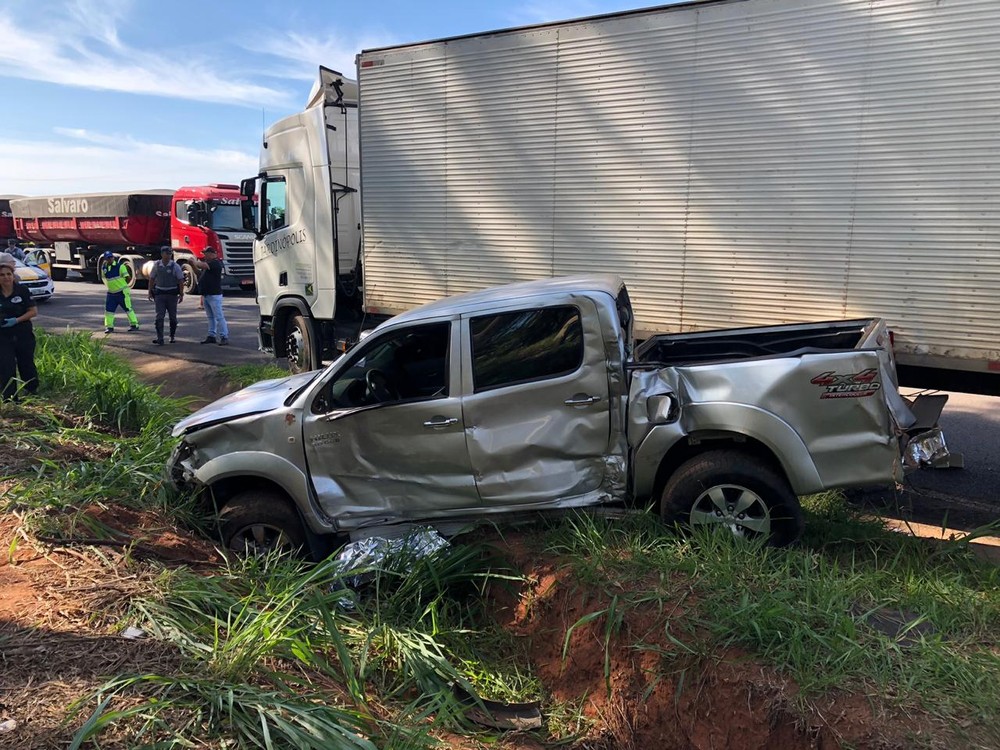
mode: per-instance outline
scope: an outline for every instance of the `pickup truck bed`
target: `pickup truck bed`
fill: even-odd
[[[669,366],[692,365],[773,356],[790,356],[827,351],[847,351],[857,349],[862,342],[867,342],[878,323],[871,319],[854,320],[718,330],[705,332],[657,335],[645,340],[636,350],[636,358],[639,362]]]

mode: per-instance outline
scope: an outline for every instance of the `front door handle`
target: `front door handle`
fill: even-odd
[[[424,422],[422,426],[429,428],[440,428],[456,424],[460,421],[456,418],[450,418],[436,417],[431,420]]]
[[[583,406],[595,403],[601,400],[601,396],[597,395],[577,394],[563,402],[569,406]]]

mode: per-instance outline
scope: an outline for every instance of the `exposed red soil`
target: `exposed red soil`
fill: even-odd
[[[926,739],[933,729],[926,720],[902,716],[859,695],[839,693],[805,701],[793,681],[735,648],[720,653],[710,648],[682,653],[666,633],[683,633],[698,602],[689,581],[680,577],[634,581],[621,594],[658,590],[671,607],[660,609],[651,604],[617,612],[586,621],[581,619],[612,607],[614,599],[574,580],[558,559],[532,547],[514,532],[497,543],[528,582],[517,591],[497,589],[492,596],[500,623],[524,640],[535,670],[552,700],[580,706],[593,727],[586,737],[565,746],[577,750],[636,748],[664,750],[831,750],[844,747],[867,750],[911,747],[915,738]],[[96,506],[85,509],[69,536],[96,544],[46,544],[24,532],[18,516],[0,516],[0,722],[14,718],[19,727],[0,737],[0,747],[12,750],[65,747],[72,730],[62,725],[68,704],[101,684],[107,675],[141,672],[171,673],[180,662],[172,647],[149,639],[127,641],[117,633],[129,599],[150,592],[158,567],[141,561],[202,566],[208,572],[221,562],[212,544],[178,528],[155,512]],[[9,486],[8,476],[26,471],[36,458],[29,449],[0,443],[0,493]],[[185,396],[219,395],[212,374],[199,369],[171,382],[185,384]],[[505,734],[488,746],[513,750],[537,750],[545,746],[538,735],[522,732]],[[445,737],[450,746],[471,750],[485,746],[476,739]],[[67,446],[52,458],[70,461],[86,459]],[[163,373],[146,372],[147,379],[164,381]]]
[[[587,616],[616,607],[613,599],[577,582],[550,556],[530,551],[517,536],[508,535],[503,543],[514,564],[530,581],[515,597],[504,591],[495,592],[498,617],[511,631],[527,639],[535,670],[554,700],[574,703],[584,698],[583,711],[596,727],[582,746],[589,748],[675,748],[679,750],[830,750],[843,747],[877,750],[911,747],[913,738],[932,730],[926,723],[873,706],[864,696],[841,693],[827,695],[821,700],[801,701],[796,683],[737,649],[678,654],[678,647],[666,635],[668,628],[679,634],[689,610],[696,602],[685,580],[637,581],[624,594],[668,588],[666,600],[678,602],[667,611],[647,605],[584,621]]]

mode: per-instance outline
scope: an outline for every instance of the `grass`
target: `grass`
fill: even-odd
[[[131,746],[414,748],[434,746],[439,731],[471,733],[456,687],[489,699],[514,702],[543,701],[548,742],[568,742],[593,728],[585,698],[555,701],[537,676],[525,643],[492,620],[487,584],[519,583],[519,574],[480,545],[461,541],[430,557],[387,559],[365,572],[365,585],[347,588],[333,559],[312,567],[284,556],[230,563],[206,577],[183,569],[161,570],[153,596],[134,594],[128,619],[176,649],[184,666],[174,673],[118,675],[78,702],[72,717],[75,748],[125,733]],[[921,711],[986,743],[1000,746],[996,721],[1000,697],[1000,571],[975,560],[961,541],[933,545],[889,532],[879,522],[861,518],[835,492],[806,501],[807,531],[799,546],[778,550],[709,533],[683,538],[667,533],[652,515],[613,520],[577,514],[530,531],[526,544],[564,567],[564,583],[585,592],[587,606],[558,638],[564,661],[571,662],[572,639],[587,632],[602,651],[603,691],[612,692],[614,649],[652,652],[660,665],[649,685],[670,681],[681,691],[700,665],[734,649],[796,681],[806,702],[835,689],[857,692],[907,711]],[[1,507],[21,514],[30,530],[50,536],[105,536],[112,533],[83,512],[94,505],[154,509],[190,525],[201,521],[191,503],[172,494],[160,479],[170,450],[169,428],[185,408],[137,382],[125,364],[82,335],[52,336],[40,333],[38,357],[43,392],[21,405],[0,405],[6,426],[0,441],[12,455],[32,458],[19,465]],[[225,373],[240,384],[286,374],[278,367],[254,365]],[[649,614],[655,630],[641,633],[630,627],[636,612]],[[902,626],[883,627],[895,617]]]
[[[251,364],[229,365],[221,366],[220,371],[236,388],[243,388],[261,381],[289,377],[287,369],[272,363],[265,364]]]
[[[156,637],[176,644],[188,661],[182,675],[136,675],[112,679],[77,707],[78,713],[97,704],[75,738],[78,744],[93,739],[115,722],[129,722],[131,736],[159,742],[170,736],[234,737],[238,747],[253,747],[254,737],[271,736],[275,747],[343,747],[416,748],[435,744],[430,732],[439,725],[460,729],[465,706],[456,698],[455,686],[475,691],[476,671],[487,671],[493,681],[499,678],[481,662],[460,659],[452,645],[477,636],[474,626],[484,618],[468,596],[492,576],[490,559],[474,547],[460,547],[412,561],[406,567],[416,574],[402,575],[391,563],[366,570],[371,580],[362,591],[344,590],[338,561],[330,559],[313,567],[283,556],[234,562],[211,578],[179,570],[168,574],[160,584],[161,598],[134,602],[135,615]],[[126,708],[113,708],[117,698],[131,704]],[[340,734],[328,733],[331,726],[343,727]]]
[[[623,595],[619,587],[624,580],[654,581],[665,574],[680,574],[692,587],[694,607],[682,621],[681,631],[667,618],[663,638],[681,647],[670,650],[664,671],[694,655],[737,647],[794,678],[807,698],[836,688],[887,697],[904,711],[916,707],[954,725],[970,723],[1000,744],[996,721],[1000,700],[1000,569],[976,560],[963,543],[932,544],[885,530],[880,523],[858,517],[837,494],[831,493],[807,501],[807,534],[800,547],[775,549],[735,540],[723,533],[705,533],[686,539],[667,538],[644,517],[610,523],[582,515],[550,531],[551,543],[568,560],[576,579],[606,592],[607,607],[590,612],[576,623],[581,627],[593,619],[599,622],[598,636],[609,642],[619,626],[622,608],[648,607],[668,612],[677,595],[675,590],[656,595],[654,583]]]
[[[31,477],[22,477],[5,496],[0,509],[26,512],[30,529],[56,536],[80,519],[76,512],[90,505],[121,504],[137,509],[157,508],[194,516],[193,506],[176,497],[162,481],[163,468],[173,446],[169,428],[186,412],[184,403],[163,397],[154,389],[139,382],[128,365],[83,334],[51,335],[39,330],[36,358],[41,384],[40,394],[20,405],[4,404],[0,413],[15,429],[0,439],[31,457]]]

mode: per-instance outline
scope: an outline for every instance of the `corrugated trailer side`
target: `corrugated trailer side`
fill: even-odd
[[[358,58],[366,303],[373,311],[394,313],[431,299],[496,283],[552,275],[602,271],[621,273],[631,288],[641,331],[677,331],[834,318],[885,317],[893,328],[901,361],[987,372],[1000,367],[996,320],[1000,319],[1000,133],[995,125],[1000,67],[1000,4],[987,0],[725,0],[681,4],[583,20],[363,52]]]

